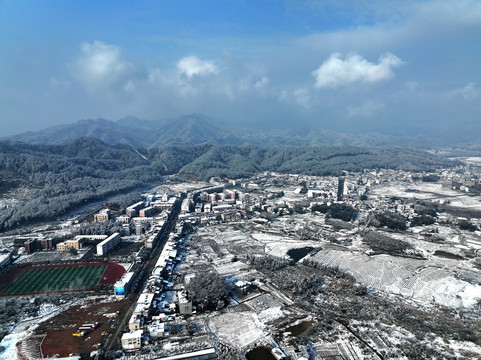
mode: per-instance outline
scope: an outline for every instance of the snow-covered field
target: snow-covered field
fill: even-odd
[[[479,166],[481,166],[481,157],[463,157],[459,158],[454,158],[462,161],[472,165]]]
[[[180,192],[185,192],[193,190],[198,189],[204,188],[212,185],[206,182],[200,182],[194,181],[192,182],[186,182],[171,184],[162,185],[155,188],[154,191],[155,191],[161,194],[163,193]]]
[[[35,329],[39,326],[39,324],[55,316],[72,305],[73,304],[65,304],[58,307],[55,307],[48,305],[43,305],[39,312],[40,316],[35,318],[26,319],[18,324],[9,335],[5,336],[0,343],[5,349],[3,353],[0,353],[0,358],[3,360],[19,360],[17,352],[17,343],[30,337]],[[42,354],[38,354],[39,359],[43,358]]]
[[[447,306],[457,307],[474,305],[481,296],[481,285],[468,283],[455,277],[455,271],[458,267],[459,260],[432,257],[426,260],[422,260],[384,255],[369,256],[364,253],[340,251],[329,249],[324,249],[311,257],[314,261],[330,266],[337,266],[342,269],[346,269],[350,273],[361,283],[378,291],[401,295],[416,301],[427,303],[433,302]]]
[[[220,341],[234,346],[241,349],[246,348],[255,343],[262,340],[264,337],[263,325],[257,316],[254,312],[234,312],[230,313],[221,314],[211,318],[209,322],[209,329],[218,337]]]
[[[469,249],[466,239],[479,240],[475,234],[460,235],[458,230],[439,228],[439,233],[447,242],[439,244],[423,241],[423,236],[418,233],[389,234],[394,238],[412,243],[418,253],[424,254],[427,259],[418,259],[385,255],[370,256],[366,254],[367,248],[360,240],[359,235],[350,234],[348,230],[344,231],[346,235],[354,239],[353,245],[348,248],[332,247],[327,240],[302,240],[295,237],[297,230],[308,227],[319,227],[320,231],[330,232],[320,217],[308,214],[283,217],[262,228],[251,222],[244,230],[235,229],[225,225],[200,229],[198,235],[207,238],[212,238],[223,250],[230,249],[231,253],[226,257],[213,261],[213,265],[221,275],[240,275],[248,270],[247,264],[229,261],[237,249],[248,250],[249,254],[268,255],[286,258],[289,250],[307,247],[324,248],[310,258],[328,266],[336,266],[349,272],[361,283],[378,291],[402,296],[422,304],[435,303],[452,307],[464,307],[474,305],[481,297],[481,285],[475,281],[469,282],[457,276],[457,272],[472,272],[472,262],[468,259],[461,260],[451,259],[434,255],[435,250],[443,251],[459,256],[464,249]],[[439,190],[440,186],[436,184],[422,183],[424,189]]]
[[[403,198],[419,200],[444,201],[448,200],[450,201],[449,205],[453,207],[464,208],[476,210],[481,210],[481,197],[464,194],[445,185],[438,183],[416,182],[418,183],[400,184],[385,184],[377,185],[369,194],[384,197],[390,197],[395,196]],[[416,190],[416,192],[408,191],[408,189],[412,190]]]
[[[250,234],[252,237],[264,245],[266,254],[273,256],[282,258],[287,257],[287,252],[292,249],[302,248],[305,247],[310,246],[314,247],[319,246],[319,242],[310,241],[306,241],[287,237],[280,235],[263,233],[259,232],[254,232]]]
[[[17,353],[17,343],[31,337],[34,331],[39,325],[73,306],[82,304],[82,307],[87,307],[94,303],[107,303],[112,301],[112,297],[108,296],[94,296],[87,299],[80,299],[57,306],[48,303],[42,304],[37,317],[25,319],[18,323],[9,335],[5,336],[0,343],[5,349],[0,355],[0,359],[5,360],[23,360],[25,357],[20,357]],[[28,353],[29,360],[42,359],[46,359],[42,354]],[[33,351],[38,352],[38,348]]]

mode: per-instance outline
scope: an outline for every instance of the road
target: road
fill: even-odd
[[[108,343],[105,348],[105,352],[112,349],[119,345],[119,349],[121,348],[120,343],[120,338],[123,333],[123,331],[127,326],[138,299],[148,280],[151,275],[157,261],[168,239],[169,234],[175,227],[177,219],[180,209],[181,201],[177,200],[174,204],[170,215],[164,226],[157,244],[153,249],[148,259],[145,263],[139,275],[139,283],[135,293],[130,294],[127,300],[132,302],[124,313],[119,315],[119,321],[115,330],[110,338]]]

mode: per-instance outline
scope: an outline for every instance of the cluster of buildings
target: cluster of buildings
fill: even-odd
[[[166,211],[171,211],[177,199],[177,197],[166,194],[159,195],[153,194],[155,195],[148,195],[145,201],[141,201],[134,204],[126,208],[126,216],[132,218],[137,217],[149,217],[161,212]]]
[[[473,181],[463,182],[453,180],[452,183],[452,188],[455,189],[463,191],[463,192],[472,193],[476,195],[480,195],[481,193],[481,183],[480,183],[476,180]]]
[[[369,215],[379,212],[395,212],[403,216],[407,221],[407,225],[418,216],[415,201],[406,201],[402,198],[373,195],[371,190],[379,185],[398,184],[407,185],[408,189],[417,182],[436,178],[446,184],[459,177],[462,171],[456,168],[439,170],[435,172],[416,173],[398,170],[377,170],[354,173],[345,172],[342,177],[316,176],[293,174],[279,174],[268,172],[247,179],[235,180],[226,180],[194,194],[183,201],[179,218],[190,222],[195,225],[202,225],[218,222],[238,221],[247,216],[254,216],[262,220],[262,213],[277,215],[309,210],[313,205],[340,203],[348,204],[359,211],[362,215],[360,219],[365,220]],[[475,175],[471,176],[465,174],[464,183],[456,180],[452,181],[452,188],[473,193],[481,191],[481,184]],[[467,219],[455,217],[447,213],[441,213],[436,218],[437,223],[454,223]],[[470,219],[475,224],[481,225],[477,219]],[[443,200],[440,200],[435,204],[443,206]]]
[[[38,251],[46,251],[54,249],[55,247],[54,243],[52,238],[28,238],[24,243],[25,251],[27,254],[31,254]]]
[[[121,341],[123,349],[132,350],[139,349],[142,345],[144,339],[154,340],[162,338],[168,334],[169,328],[169,324],[177,314],[186,316],[195,314],[191,301],[181,292],[174,288],[175,266],[183,259],[180,251],[185,245],[185,238],[171,234],[156,262],[155,266],[149,279],[138,299],[132,315],[128,324],[129,332],[123,334]],[[117,288],[120,283],[116,285],[116,295],[118,295]]]

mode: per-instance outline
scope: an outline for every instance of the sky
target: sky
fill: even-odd
[[[176,117],[192,113],[201,113],[224,123],[263,128],[292,128],[306,125],[351,133],[375,132],[398,135],[427,134],[434,129],[443,129],[448,134],[457,129],[481,129],[481,0],[400,1],[370,0],[317,0],[129,1],[48,1],[0,0],[0,137],[86,119],[106,118],[114,121],[129,115],[151,120]]]

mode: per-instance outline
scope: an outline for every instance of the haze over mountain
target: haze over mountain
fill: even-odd
[[[481,61],[481,2],[476,0],[424,0],[362,1],[315,1],[311,0],[251,2],[193,1],[153,1],[111,3],[87,0],[80,2],[54,0],[46,2],[0,1],[0,119],[3,137],[85,119],[118,119],[130,113],[144,119],[175,118],[183,114],[196,113],[207,114],[230,128],[234,125],[265,129],[319,129],[352,134],[378,133],[387,136],[425,136],[446,143],[473,141],[481,132],[481,73],[478,68]],[[159,134],[146,134],[147,140],[135,140],[121,128],[113,126],[104,139],[123,139],[130,143],[162,144]],[[193,128],[194,132],[187,137],[203,141],[210,136]],[[331,135],[324,132],[314,135],[299,135],[300,141]],[[235,142],[239,134],[232,138],[227,134],[217,141]],[[177,142],[184,142],[184,134],[172,130]],[[189,131],[188,125],[179,124],[180,129]],[[95,124],[100,132],[103,125]]]
[[[446,144],[437,139],[422,136],[412,137],[404,136],[400,137],[383,135],[375,133],[356,135],[321,129],[310,126],[303,126],[291,129],[277,130],[262,130],[251,128],[241,128],[216,121],[202,114],[191,114],[175,119],[160,120],[156,121],[139,119],[133,116],[124,117],[116,122],[104,119],[82,120],[69,124],[55,126],[36,132],[29,132],[13,136],[7,139],[14,141],[20,141],[32,144],[60,144],[68,142],[79,137],[95,137],[110,145],[119,143],[128,144],[134,147],[153,148],[166,145],[194,145],[208,143],[221,145],[226,144],[236,145],[243,144],[250,144],[270,146],[285,145],[299,146],[318,145],[380,146],[385,145],[411,145],[426,148],[434,147]]]

